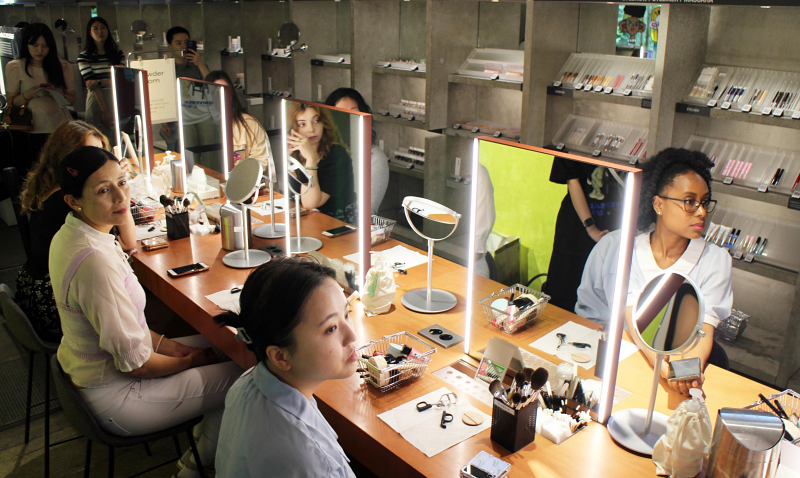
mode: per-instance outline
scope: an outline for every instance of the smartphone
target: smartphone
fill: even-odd
[[[193,40],[188,40],[187,43],[186,49],[187,51],[191,50],[192,51],[197,52],[197,41]]]
[[[169,275],[174,278],[176,277],[180,277],[200,272],[206,271],[210,268],[204,263],[200,262],[193,264],[179,267],[168,270]]]
[[[338,237],[351,232],[356,231],[356,227],[346,224],[346,225],[328,230],[322,232],[322,235],[332,238]]]
[[[168,242],[164,236],[159,236],[155,237],[142,240],[142,248],[146,251],[151,251],[169,247],[168,246]]]
[[[695,358],[684,359],[682,360],[670,361],[669,365],[668,382],[690,380],[701,377],[701,362],[699,358],[695,357]]]

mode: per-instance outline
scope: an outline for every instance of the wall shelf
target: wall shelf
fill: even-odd
[[[788,117],[777,117],[769,115],[764,115],[756,113],[744,113],[740,111],[724,110],[720,108],[711,108],[707,106],[678,102],[675,108],[676,113],[734,121],[771,126],[796,129],[800,129],[800,120],[792,119]]]
[[[567,88],[561,87],[547,86],[547,94],[551,96],[564,97],[570,97],[576,99],[596,101],[607,103],[624,105],[629,106],[650,109],[652,104],[652,98],[637,96],[625,96],[617,94],[605,94],[601,92],[590,92],[582,90],[577,90],[573,88]]]
[[[426,79],[426,71],[411,70],[397,69],[393,68],[373,67],[373,74],[391,75],[398,76],[409,77],[421,79]]]
[[[340,69],[352,70],[352,63],[342,63],[330,62],[321,60],[311,59],[310,61],[312,66],[333,68]]]
[[[418,129],[428,131],[425,123],[419,121],[413,120],[409,120],[402,118],[396,118],[392,116],[381,115],[377,114],[373,114],[373,118],[374,122],[395,124],[400,126]],[[441,132],[439,131],[431,131],[434,132]]]
[[[473,139],[479,137],[491,137],[492,135],[485,133],[478,132],[474,134],[472,131],[465,129],[457,129],[449,127],[442,130],[443,134],[453,137],[460,137],[468,139]],[[520,140],[516,138],[509,138],[501,136],[499,139],[514,142],[520,142]]]
[[[523,87],[522,83],[512,82],[500,80],[494,80],[482,78],[465,76],[463,75],[452,74],[448,76],[448,82],[451,83],[493,88],[507,89],[515,91],[522,91]]]
[[[764,202],[781,206],[786,206],[789,200],[790,196],[784,194],[772,192],[760,192],[755,188],[734,184],[727,185],[715,179],[712,186],[714,193],[720,193],[747,199]]]
[[[424,171],[412,169],[405,168],[389,162],[389,170],[403,175],[422,180],[424,180]]]
[[[732,267],[741,270],[791,285],[795,285],[798,278],[798,273],[774,266],[761,262],[757,262],[759,256],[756,256],[757,259],[753,262],[746,262],[743,260],[732,259]]]
[[[446,186],[453,189],[457,190],[461,192],[469,194],[471,190],[471,184],[467,185],[462,182],[457,182],[451,178],[446,179]]]

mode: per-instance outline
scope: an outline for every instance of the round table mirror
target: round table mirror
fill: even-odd
[[[131,27],[131,32],[138,36],[141,36],[146,34],[148,30],[147,24],[142,20],[133,20]]]
[[[306,186],[306,191],[314,187],[314,178],[302,164],[294,158],[289,155],[287,165],[287,170],[292,173],[288,175],[287,181],[289,190],[294,193],[296,228],[296,235],[292,238],[289,230],[289,236],[288,243],[291,253],[299,254],[319,250],[323,245],[319,239],[310,237],[303,237],[301,233],[301,197],[304,192],[303,190]]]
[[[636,335],[636,341],[638,345],[656,353],[650,399],[648,409],[627,409],[614,413],[609,419],[608,430],[614,440],[628,450],[645,455],[652,455],[653,448],[659,439],[667,431],[667,416],[654,410],[660,377],[661,365],[665,355],[676,355],[690,351],[704,335],[702,328],[705,311],[703,297],[697,286],[688,276],[675,272],[665,272],[649,281],[639,295],[631,311],[631,317],[634,330],[629,332]]]
[[[253,158],[248,158],[239,162],[230,172],[225,188],[226,197],[232,204],[238,204],[242,211],[241,222],[240,226],[233,228],[240,230],[243,237],[243,250],[234,251],[224,256],[222,260],[225,265],[234,268],[244,269],[256,267],[270,261],[271,255],[267,252],[249,248],[249,241],[250,231],[246,230],[248,224],[249,208],[243,203],[255,194],[253,202],[257,200],[257,194],[263,171],[262,167],[259,161]]]
[[[291,22],[287,22],[281,25],[278,35],[278,40],[285,46],[290,46],[294,44],[299,41],[300,35],[300,31],[296,24]]]
[[[66,32],[68,27],[68,23],[65,19],[61,18],[61,19],[56,20],[54,25],[55,29],[63,33],[65,33]]]

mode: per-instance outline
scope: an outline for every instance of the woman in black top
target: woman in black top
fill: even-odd
[[[355,191],[354,176],[352,160],[327,109],[292,102],[289,109],[289,117],[292,123],[292,128],[288,138],[288,152],[304,165],[313,178],[313,187],[304,192],[301,198],[302,206],[309,209],[316,208],[321,212],[351,224],[355,224],[357,216],[357,197]]]
[[[18,275],[16,283],[17,290],[15,300],[28,317],[40,338],[52,342],[60,342],[62,334],[60,320],[52,290],[48,265],[50,244],[53,237],[64,223],[67,215],[71,210],[64,200],[64,196],[57,183],[56,168],[63,157],[73,150],[84,145],[108,148],[108,139],[94,127],[82,121],[73,121],[59,125],[45,144],[41,155],[23,184],[21,196],[21,214],[29,214],[31,253]],[[128,226],[120,228],[119,241],[124,250],[131,250],[135,245],[135,232],[132,217]]]
[[[550,182],[568,185],[568,192],[563,201],[557,217],[553,251],[549,267],[545,291],[551,298],[550,303],[569,311],[573,311],[577,300],[577,292],[586,261],[596,242],[609,232],[620,228],[621,224],[624,190],[607,168],[555,157],[551,171]]]

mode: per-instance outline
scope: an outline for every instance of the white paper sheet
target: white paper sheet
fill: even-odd
[[[595,366],[599,340],[601,336],[600,332],[570,321],[529,345],[557,357],[566,362],[573,363],[587,370]],[[639,350],[635,344],[622,340],[620,350],[619,361],[623,360]],[[572,358],[573,353],[581,353],[589,356],[591,361],[584,363],[579,363]],[[589,343],[591,347],[582,349],[568,344],[567,342]],[[558,350],[558,332],[566,335],[565,344]]]
[[[205,297],[223,310],[229,310],[238,313],[240,312],[240,305],[239,300],[241,292],[232,293],[230,289],[226,289],[207,296]],[[237,288],[241,290],[244,285],[238,285]]]
[[[491,427],[491,418],[471,405],[465,397],[459,397],[458,404],[448,407],[447,412],[453,415],[453,421],[447,424],[446,429],[440,427],[443,408],[435,407],[422,412],[417,412],[416,403],[423,401],[433,403],[438,402],[442,395],[453,392],[443,387],[435,391],[401,405],[377,416],[427,456],[431,457]],[[463,423],[462,416],[465,411],[479,414],[484,417],[483,424],[476,426],[469,426]]]
[[[271,216],[271,210],[269,200],[255,204],[247,205],[251,210],[256,213],[263,216]],[[279,198],[275,200],[275,212],[280,213],[284,211],[286,207],[286,198]]]
[[[157,222],[135,226],[136,238],[138,240],[142,240],[154,237],[166,235],[168,233],[160,231],[163,225]],[[149,231],[150,228],[154,228],[153,231]]]
[[[396,263],[402,264],[397,266],[398,269],[406,269],[427,263],[427,256],[415,251],[409,249],[399,245],[383,251],[371,251],[371,265],[374,265],[378,257],[383,255],[388,265],[392,266]],[[359,260],[358,252],[343,257],[345,259],[354,263]]]

